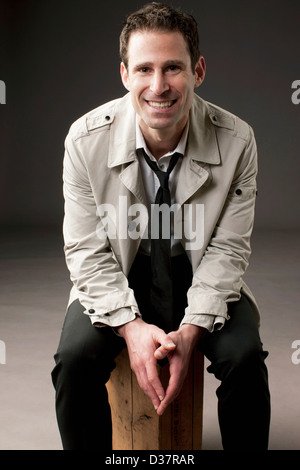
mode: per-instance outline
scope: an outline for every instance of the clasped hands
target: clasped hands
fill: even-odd
[[[140,387],[151,400],[156,410],[158,415],[162,415],[167,406],[177,397],[181,389],[187,373],[192,352],[200,338],[204,330],[203,328],[189,324],[183,324],[177,331],[173,331],[167,334],[161,329],[151,324],[146,323],[139,317],[134,320],[119,327],[118,332],[125,339],[128,350],[131,368],[135,374]],[[157,361],[165,358],[168,357],[170,378],[166,390],[164,390],[157,371]]]

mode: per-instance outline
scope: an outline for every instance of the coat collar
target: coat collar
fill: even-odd
[[[210,164],[220,164],[220,157],[216,134],[214,125],[211,119],[208,106],[205,101],[195,94],[193,105],[190,112],[190,131],[188,141],[187,156],[190,161],[195,161]]]
[[[208,185],[211,181],[211,176],[210,165],[217,165],[221,162],[215,127],[213,123],[213,116],[210,112],[211,109],[206,102],[195,94],[194,101],[190,113],[190,125],[186,153],[183,159],[175,196],[177,202],[182,205],[198,191],[201,186]],[[119,101],[113,117],[113,125],[111,126],[108,165],[111,168],[123,165],[127,165],[122,170],[120,174],[120,178],[123,183],[139,201],[145,204],[145,197],[136,151],[136,138],[135,123],[136,116],[133,108],[131,102],[130,94],[127,95]]]
[[[216,165],[221,162],[215,129],[210,119],[207,104],[195,94],[194,102],[190,112],[190,128],[186,153],[183,159],[175,197],[177,202],[182,205],[199,190],[200,187],[209,185],[211,181],[211,176],[210,165]]]
[[[193,166],[192,162],[201,162],[209,164],[220,164],[220,157],[215,128],[213,121],[214,114],[209,107],[207,103],[195,94],[193,104],[190,113],[190,126],[186,158]],[[131,103],[130,93],[127,93],[114,108],[113,125],[111,126],[108,165],[110,168],[132,162],[137,159],[135,149],[135,123],[136,115]]]
[[[135,131],[136,114],[132,106],[131,101],[130,93],[128,93],[119,101],[114,110],[113,123],[111,127],[109,147],[108,164],[110,168],[128,163],[137,160],[135,149],[135,144],[136,140]]]

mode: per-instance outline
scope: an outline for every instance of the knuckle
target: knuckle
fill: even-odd
[[[151,370],[149,371],[148,372],[148,379],[150,383],[154,383],[155,382],[157,378],[157,374],[153,371]]]

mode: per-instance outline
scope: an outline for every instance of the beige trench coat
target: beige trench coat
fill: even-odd
[[[78,298],[95,326],[122,324],[140,314],[133,292],[128,286],[127,276],[137,252],[143,234],[147,226],[147,215],[143,210],[138,219],[139,231],[132,232],[137,225],[137,213],[132,208],[146,206],[143,184],[135,148],[135,113],[131,104],[130,93],[122,98],[112,101],[86,114],[72,125],[65,142],[64,177],[65,216],[64,221],[65,255],[73,286],[69,303]],[[242,278],[247,266],[250,253],[250,237],[253,226],[256,191],[257,157],[256,144],[251,127],[236,116],[203,100],[195,94],[190,114],[190,122],[187,151],[183,159],[176,190],[176,201],[179,208],[179,224],[187,226],[185,206],[194,211],[196,207],[202,208],[201,227],[196,227],[201,233],[201,243],[191,243],[191,232],[182,229],[182,244],[191,262],[193,270],[193,281],[188,293],[188,303],[183,322],[196,323],[212,330],[214,324],[222,325],[228,319],[227,303],[240,299],[241,290],[256,304],[252,294]]]

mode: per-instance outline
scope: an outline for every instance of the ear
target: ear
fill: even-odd
[[[122,80],[124,86],[128,91],[130,90],[129,83],[128,72],[126,68],[126,67],[123,62],[122,62],[120,66],[120,72]]]
[[[195,69],[195,88],[201,85],[204,80],[206,71],[206,65],[205,60],[203,56],[200,56],[196,64]]]

